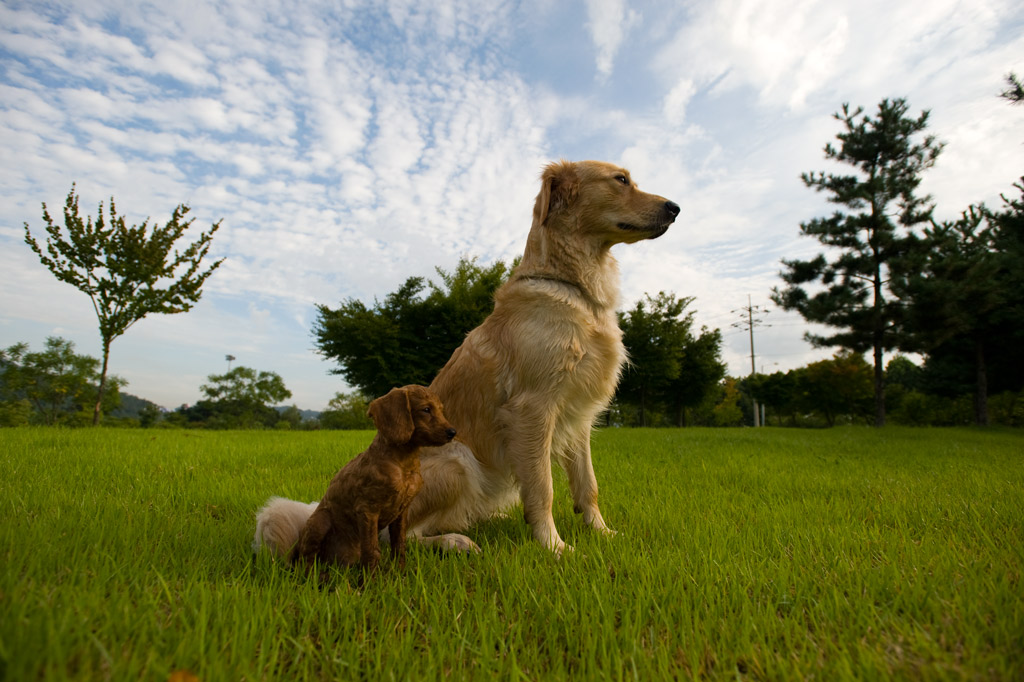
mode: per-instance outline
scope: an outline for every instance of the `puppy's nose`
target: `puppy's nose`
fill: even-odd
[[[447,438],[450,440],[454,438],[456,434],[456,430],[453,428],[448,428],[445,433],[446,433]]]
[[[679,205],[671,201],[666,201],[664,207],[666,211],[670,214],[673,219],[679,215],[681,209]]]

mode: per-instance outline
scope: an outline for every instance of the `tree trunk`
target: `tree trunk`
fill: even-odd
[[[104,341],[103,350],[103,354],[102,371],[99,383],[96,400],[94,407],[93,419],[92,426],[98,426],[100,420],[102,401],[106,387],[106,382],[107,378],[110,343]]]
[[[686,406],[680,406],[678,414],[678,419],[677,423],[679,428],[684,428],[687,426],[686,411]]]
[[[885,400],[884,369],[882,363],[882,349],[880,343],[876,343],[874,349],[874,386],[875,408],[875,427],[883,427],[885,424]]]
[[[885,400],[883,354],[883,347],[885,328],[885,322],[882,315],[883,298],[882,285],[881,258],[877,249],[873,246],[873,251],[875,258],[874,285],[874,315],[873,346],[875,415],[875,427],[883,427],[885,423]],[[872,214],[877,213],[873,207]]]
[[[981,426],[989,426],[989,419],[987,397],[987,372],[985,360],[984,345],[984,340],[981,334],[975,334],[975,360],[976,376],[975,403],[975,413],[976,425]]]

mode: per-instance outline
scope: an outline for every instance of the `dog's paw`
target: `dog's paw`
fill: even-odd
[[[457,551],[465,553],[481,553],[480,547],[468,537],[463,535],[453,533],[440,536],[437,539],[436,546],[445,551]]]

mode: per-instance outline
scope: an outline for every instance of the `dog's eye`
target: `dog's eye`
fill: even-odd
[[[422,408],[422,412],[429,414],[432,412],[432,408],[429,406]]]
[[[616,175],[614,179],[624,185],[628,185],[630,184],[628,178],[625,176],[621,174],[617,175]]]

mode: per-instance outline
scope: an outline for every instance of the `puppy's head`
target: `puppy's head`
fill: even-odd
[[[659,237],[668,229],[680,211],[679,205],[660,196],[640,191],[627,170],[613,164],[597,161],[568,162],[561,161],[547,166],[542,175],[542,185],[534,206],[534,227],[546,226],[550,228],[579,233],[608,244],[631,242]]]
[[[445,444],[453,439],[457,432],[444,417],[440,400],[433,392],[423,386],[410,385],[400,388],[392,389],[389,393],[371,402],[369,407],[368,414],[374,422],[382,439],[389,443],[396,445],[436,446]]]

